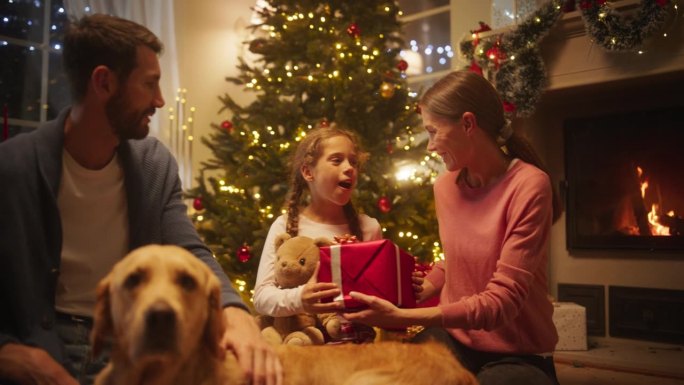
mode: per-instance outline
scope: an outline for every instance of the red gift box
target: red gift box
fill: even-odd
[[[414,268],[414,258],[389,240],[372,241],[328,246],[320,248],[320,269],[317,277],[319,282],[333,282],[338,284],[342,292],[338,297],[324,299],[323,302],[338,301],[343,301],[347,310],[361,309],[366,306],[348,296],[350,291],[355,291],[385,299],[402,308],[412,308],[416,306],[415,298],[412,287],[412,272]]]

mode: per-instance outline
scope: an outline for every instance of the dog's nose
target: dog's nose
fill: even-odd
[[[145,320],[148,330],[154,330],[158,328],[167,329],[175,326],[176,318],[175,313],[168,303],[162,301],[158,301],[150,306],[146,313]]]

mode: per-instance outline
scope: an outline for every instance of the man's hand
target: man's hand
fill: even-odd
[[[260,331],[252,315],[240,308],[234,307],[228,307],[223,310],[224,322],[226,326],[221,342],[221,346],[234,352],[241,367],[252,385],[282,385],[282,366],[273,348],[263,339]]]
[[[7,379],[22,385],[79,385],[77,381],[58,363],[44,350],[37,348],[15,343],[9,343],[0,347],[0,379]]]

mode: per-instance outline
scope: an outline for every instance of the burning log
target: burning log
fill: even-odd
[[[663,215],[658,217],[658,221],[661,225],[669,228],[670,235],[677,236],[684,235],[684,219],[676,216]]]

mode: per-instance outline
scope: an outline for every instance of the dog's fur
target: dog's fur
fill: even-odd
[[[219,281],[206,265],[187,251],[179,247],[151,245],[135,250],[118,263],[99,285],[94,327],[92,336],[93,348],[96,355],[106,343],[111,345],[111,359],[108,365],[96,378],[95,385],[225,385],[247,384],[233,354],[225,354],[218,344],[223,331]],[[474,377],[460,365],[446,348],[436,343],[420,344],[405,344],[393,342],[381,342],[376,344],[319,346],[280,346],[276,348],[284,368],[284,381],[285,385],[400,384],[476,384]]]

